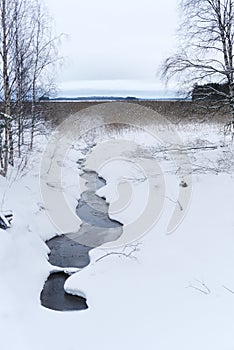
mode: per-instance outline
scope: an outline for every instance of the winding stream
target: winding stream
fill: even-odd
[[[89,254],[90,250],[103,244],[118,239],[121,235],[123,230],[123,226],[120,222],[110,219],[108,214],[109,206],[104,199],[96,195],[95,192],[106,184],[105,180],[99,176],[95,171],[83,170],[82,178],[86,180],[86,184],[87,190],[82,193],[76,209],[76,213],[82,221],[79,231],[76,233],[57,236],[46,242],[50,250],[49,261],[52,265],[64,268],[74,267],[78,268],[82,268],[88,265],[90,261]],[[84,310],[88,307],[85,298],[75,295],[71,295],[65,292],[64,287],[65,281],[70,276],[63,272],[57,272],[51,274],[47,280],[41,293],[41,304],[47,308],[58,311]]]

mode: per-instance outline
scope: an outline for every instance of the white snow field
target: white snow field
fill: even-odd
[[[110,204],[110,216],[125,224],[123,235],[119,241],[90,251],[91,263],[81,271],[72,275],[67,281],[65,287],[67,292],[87,297],[88,310],[69,312],[56,312],[40,306],[40,293],[51,269],[48,259],[49,250],[44,242],[55,235],[57,229],[50,221],[41,198],[39,182],[39,169],[44,147],[37,148],[30,156],[26,167],[21,174],[12,168],[7,179],[0,178],[1,210],[11,209],[15,213],[12,227],[5,231],[0,229],[0,350],[50,350],[106,349],[189,350],[234,350],[234,306],[234,193],[233,148],[228,138],[225,145],[218,126],[200,125],[187,125],[178,129],[185,143],[192,166],[192,195],[189,205],[181,222],[173,232],[167,233],[168,224],[177,201],[178,191],[191,191],[189,187],[179,187],[180,180],[175,174],[175,165],[166,151],[158,152],[150,138],[146,139],[144,134],[135,136],[135,140],[139,147],[120,148],[124,140],[131,140],[131,132],[114,136],[108,141],[99,142],[87,156],[85,167],[98,171],[108,183],[96,193],[105,197]],[[63,166],[63,189],[70,206],[74,211],[84,184],[79,187],[77,161],[80,156],[77,144],[68,154]],[[134,223],[145,209],[149,196],[159,200],[161,207],[154,207],[159,217],[150,226],[145,234]],[[120,206],[121,185],[125,194],[129,193],[129,201]],[[165,195],[160,189],[162,176],[165,182]],[[98,153],[102,155],[102,168],[96,161]],[[155,163],[160,163],[163,172],[158,175]],[[149,194],[147,184],[152,181]]]

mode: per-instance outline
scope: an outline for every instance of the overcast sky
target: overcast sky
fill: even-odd
[[[177,6],[177,0],[66,0],[45,0],[50,13],[54,20],[57,34],[63,33],[67,34],[60,48],[60,53],[64,58],[64,65],[58,72],[59,95],[71,96],[112,94],[119,95],[134,95],[151,97],[165,95],[164,86],[156,75],[159,66],[163,59],[172,53],[176,47],[176,31],[178,23]]]

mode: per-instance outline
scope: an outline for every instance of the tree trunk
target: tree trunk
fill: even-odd
[[[33,84],[32,100],[31,117],[31,128],[30,145],[30,149],[31,151],[33,147],[34,137],[35,127],[36,111],[36,98],[35,81]]]

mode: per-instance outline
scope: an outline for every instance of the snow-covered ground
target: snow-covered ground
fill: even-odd
[[[14,213],[14,222],[8,231],[0,230],[0,349],[5,350],[23,350],[132,349],[193,350],[197,349],[230,350],[234,348],[233,332],[234,322],[234,190],[233,149],[228,139],[225,145],[218,126],[187,125],[178,127],[179,136],[184,140],[190,165],[177,177],[178,166],[165,149],[154,145],[154,140],[142,133],[128,130],[122,133],[113,133],[112,137],[99,135],[97,139],[98,143],[86,156],[86,167],[98,171],[107,181],[107,185],[97,192],[99,196],[104,196],[110,204],[110,216],[124,223],[124,231],[120,241],[91,250],[91,264],[68,279],[65,286],[67,292],[87,297],[88,310],[76,312],[56,312],[40,306],[40,293],[51,269],[48,259],[49,250],[44,242],[56,234],[57,229],[51,222],[40,194],[39,171],[46,139],[39,141],[44,145],[33,152],[22,174],[12,169],[7,179],[0,178],[0,188],[2,196],[1,210],[12,209]],[[61,167],[63,171],[63,192],[70,207],[73,211],[84,185],[79,182],[76,160],[81,156],[81,145],[77,144],[72,147]],[[180,224],[168,235],[168,225],[176,205],[182,213]],[[186,205],[177,202],[179,191],[192,192]],[[182,178],[189,182],[189,187],[180,187]],[[151,220],[154,213],[156,218],[147,225],[147,210]],[[56,184],[49,183],[48,188],[55,190]],[[179,156],[184,152],[173,151]],[[152,206],[148,207],[149,199]]]

